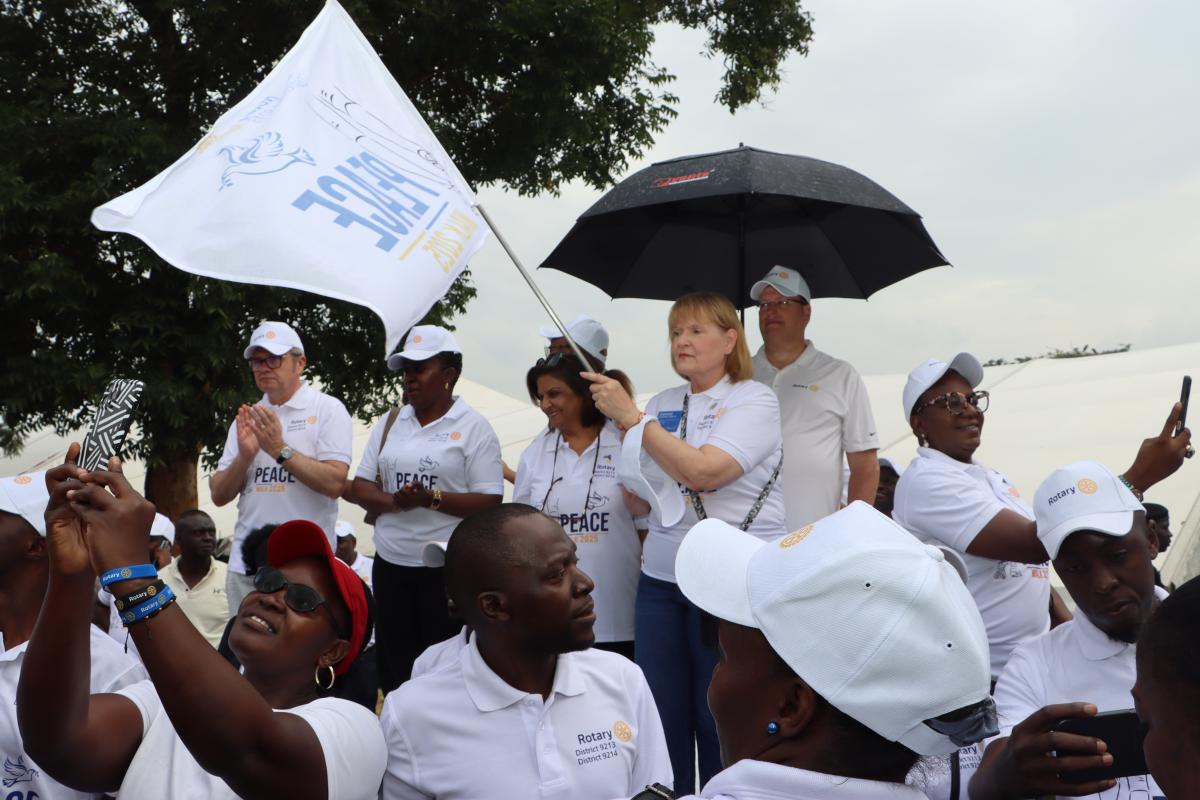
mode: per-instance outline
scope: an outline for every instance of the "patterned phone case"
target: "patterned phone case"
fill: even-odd
[[[106,469],[109,457],[119,454],[132,420],[133,413],[140,399],[144,386],[142,381],[134,379],[114,379],[107,386],[89,430],[84,439],[78,464],[86,470]]]

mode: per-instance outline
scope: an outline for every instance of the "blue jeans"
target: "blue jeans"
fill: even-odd
[[[721,769],[720,754],[715,724],[707,703],[707,692],[718,655],[714,642],[708,647],[701,639],[700,610],[683,596],[676,584],[640,574],[635,610],[635,661],[643,670],[655,700],[663,725],[674,776],[676,796],[695,793],[696,764],[694,754],[698,753],[701,786]]]

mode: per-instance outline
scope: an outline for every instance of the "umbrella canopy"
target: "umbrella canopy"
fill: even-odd
[[[888,191],[857,172],[828,162],[745,147],[660,162],[641,170],[614,187],[582,215],[540,267],[564,271],[597,286],[611,296],[672,300],[689,291],[714,291],[728,296],[740,309],[750,305],[749,288],[774,265],[789,266],[803,275],[815,296],[865,298],[884,287],[923,270],[948,263],[923,226],[920,216]]]

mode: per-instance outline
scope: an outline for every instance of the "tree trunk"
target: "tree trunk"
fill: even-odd
[[[197,444],[189,450],[177,454],[173,460],[165,464],[148,467],[145,478],[145,497],[156,505],[158,511],[174,521],[181,513],[198,507],[197,474],[198,460],[203,445]]]

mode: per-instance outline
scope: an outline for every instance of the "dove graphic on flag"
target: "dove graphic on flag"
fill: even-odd
[[[175,267],[204,277],[298,289],[363,305],[384,320],[387,352],[444,295],[491,232],[475,208],[474,194],[428,126],[337,0],[330,0],[294,46],[256,88],[218,119],[209,132],[175,163],[143,185],[95,209],[90,220],[98,229],[135,235]]]

